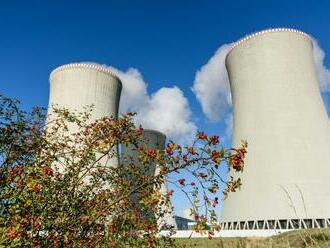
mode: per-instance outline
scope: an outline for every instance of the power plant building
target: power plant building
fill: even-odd
[[[148,166],[143,166],[139,161],[139,153],[138,148],[132,145],[127,146],[123,145],[121,147],[121,161],[125,167],[125,164],[134,163],[134,165],[140,166],[142,173],[146,174],[150,177],[157,176],[160,168],[157,164],[151,164]],[[143,148],[148,150],[152,149],[163,150],[165,149],[166,136],[162,133],[158,131],[149,129],[144,129],[142,132],[141,139],[139,142],[138,146],[142,146]],[[170,226],[177,228],[176,222],[171,205],[166,206],[160,206],[164,215],[163,217],[159,217],[155,216],[158,220],[158,224],[159,228],[166,228]],[[160,188],[160,194],[164,196],[167,192],[166,184],[162,184]],[[132,203],[138,208],[138,204],[136,200],[136,195],[133,195],[132,199]]]
[[[112,71],[105,67],[100,65],[87,63],[74,63],[61,66],[52,71],[50,75],[50,91],[47,122],[51,121],[53,117],[53,106],[62,107],[74,112],[81,112],[87,106],[94,106],[91,115],[90,122],[106,116],[113,116],[117,119],[122,87],[121,81]],[[152,130],[143,130],[142,139],[139,144],[149,149],[165,149],[166,136],[158,131]],[[170,225],[176,227],[175,219],[173,215],[171,206],[167,206],[169,207],[163,211],[167,212],[164,217],[159,219],[159,226]],[[124,163],[124,156],[134,157],[133,161],[138,164],[138,152],[131,146],[121,146],[122,159],[121,163]],[[119,162],[119,158],[116,149],[114,158],[110,160],[106,159],[106,165],[113,166],[117,166]],[[159,168],[155,165],[151,165],[147,173],[152,176],[157,174]],[[165,184],[163,184],[159,192],[164,195],[168,192]],[[75,132],[77,127],[69,126],[69,132]],[[133,196],[132,201],[135,201]]]
[[[54,105],[58,107],[64,107],[70,111],[82,112],[84,107],[93,105],[93,110],[90,119],[91,122],[106,116],[112,116],[117,118],[122,84],[119,78],[111,71],[105,67],[96,64],[80,63],[74,63],[61,66],[52,71],[50,75],[50,91],[48,111],[48,122],[52,117],[52,108]],[[116,166],[118,163],[118,154],[112,159],[107,163]],[[69,127],[69,131],[72,132],[77,131],[74,127]]]
[[[247,141],[249,145],[243,173],[238,176],[243,180],[241,190],[231,194],[224,202],[220,221],[223,230],[254,230],[312,228],[330,227],[330,158],[328,154],[330,146],[330,122],[321,95],[313,58],[313,44],[310,36],[300,31],[289,29],[270,29],[250,35],[235,43],[225,59],[231,88],[233,108],[233,126],[232,147],[238,147],[242,139]],[[94,105],[91,121],[106,116],[117,117],[122,86],[120,79],[105,67],[95,64],[78,63],[61,66],[50,74],[50,92],[48,113],[51,120],[53,104],[75,111],[82,111],[86,105]],[[149,149],[165,149],[166,135],[154,130],[143,130],[141,145]],[[138,163],[138,152],[131,146],[121,146],[121,164],[125,163],[125,157],[131,156],[134,162]],[[164,223],[177,227],[172,212],[166,209],[169,214],[164,217],[159,224],[161,227]],[[150,175],[157,175],[158,165],[150,165]],[[118,165],[118,156],[109,162],[113,165]],[[166,194],[166,184],[161,187],[161,193]],[[237,172],[230,175],[237,178]]]
[[[233,106],[233,127],[232,146],[239,146],[241,139],[246,139],[249,144],[245,170],[240,176],[242,180],[242,186],[240,191],[230,194],[224,203],[221,221],[223,230],[285,229],[330,227],[330,155],[330,129],[329,120],[321,96],[313,59],[313,46],[311,38],[303,32],[291,29],[271,29],[248,36],[234,44],[226,59],[226,65],[230,82]]]

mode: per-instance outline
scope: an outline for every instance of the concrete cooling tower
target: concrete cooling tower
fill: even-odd
[[[107,68],[100,65],[84,63],[76,63],[74,64],[69,64],[58,67],[50,74],[50,92],[48,112],[48,120],[52,118],[50,114],[52,113],[52,105],[55,104],[60,107],[64,107],[72,111],[76,111],[80,112],[88,105],[94,105],[90,121],[92,121],[105,116],[110,116],[117,117],[122,84],[119,78]],[[113,165],[118,164],[118,157],[110,161]],[[68,131],[76,131],[72,129]]]
[[[237,42],[227,56],[226,63],[231,87],[233,107],[233,146],[238,146],[241,139],[246,139],[249,144],[245,171],[241,174],[242,186],[240,191],[231,194],[224,202],[223,212],[221,221],[223,229],[237,230],[258,229],[288,229],[330,227],[330,129],[329,120],[321,96],[313,60],[313,47],[311,39],[307,34],[296,30],[288,29],[271,29],[251,35]]]
[[[141,139],[138,144],[146,149],[155,149],[164,150],[165,148],[166,137],[163,133],[153,130],[144,129],[142,135]],[[122,145],[121,150],[121,160],[123,164],[127,163],[134,162],[134,164],[140,164],[138,158],[139,153],[136,147],[132,146],[128,146]],[[165,214],[164,217],[159,219],[158,224],[159,228],[171,225],[176,229],[176,224],[171,206],[164,209]],[[156,164],[151,164],[149,168],[145,171],[149,176],[153,176],[158,174],[159,168]],[[165,184],[161,185],[160,193],[164,196],[167,192],[167,188]],[[132,198],[132,203],[138,205],[134,196]]]

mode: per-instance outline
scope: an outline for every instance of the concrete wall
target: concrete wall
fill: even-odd
[[[138,144],[146,149],[155,149],[164,150],[165,148],[166,137],[163,133],[153,130],[144,129],[142,135],[141,139]],[[136,148],[132,146],[128,146],[122,145],[121,150],[121,162],[125,164],[126,163],[134,162],[134,164],[139,164],[138,156],[139,154]],[[160,227],[166,225],[173,225],[176,229],[176,223],[174,217],[173,211],[171,210],[171,206],[165,207],[163,205],[165,214],[164,217],[159,219],[158,224]],[[151,164],[149,168],[146,172],[149,176],[153,176],[159,174],[159,167],[155,164]],[[163,196],[167,193],[167,188],[165,184],[161,184],[160,192]],[[132,196],[132,202],[136,204],[136,197]]]
[[[221,222],[226,222],[258,220],[301,219],[326,219],[330,217],[330,177],[330,129],[329,120],[321,96],[314,66],[311,40],[308,35],[295,30],[281,29],[263,31],[237,42],[227,56],[226,63],[229,76],[233,103],[233,146],[239,145],[241,139],[246,139],[249,144],[245,170],[241,176],[243,185],[241,191],[230,194],[229,198],[225,200]]]
[[[56,104],[61,107],[65,107],[71,111],[76,111],[80,112],[88,105],[94,105],[94,106],[90,122],[105,116],[112,116],[117,117],[121,90],[122,86],[121,81],[108,69],[100,65],[92,64],[78,63],[76,64],[70,64],[59,67],[52,72],[50,76],[50,91],[48,113],[48,121],[52,120],[52,105]],[[108,162],[114,165],[118,163],[118,157]],[[78,131],[73,128],[75,127],[70,127],[70,132]]]
[[[141,146],[146,149],[155,149],[164,150],[165,148],[166,136],[162,133],[155,130],[151,130],[145,129],[142,132],[141,140],[139,140],[139,144],[137,145]],[[139,158],[138,160],[139,153],[137,149],[137,148],[132,145],[127,146],[123,145],[121,147],[121,159],[123,163],[128,162],[132,162],[135,164],[139,164]],[[149,177],[155,175],[157,165],[150,165],[148,173]]]
[[[293,231],[288,229],[284,230],[279,230],[273,229],[275,230],[222,230],[218,232],[215,232],[213,237],[215,238],[226,237],[267,237],[280,234],[289,231]],[[201,234],[202,233],[197,233],[191,230],[179,230],[172,236],[170,237],[175,238],[202,238],[207,239],[209,234],[205,233]],[[159,236],[168,236],[170,232],[163,231],[159,233]]]

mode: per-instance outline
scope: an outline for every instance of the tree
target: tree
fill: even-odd
[[[158,236],[160,229],[157,225],[157,218],[161,218],[173,192],[170,191],[163,195],[158,191],[170,173],[182,173],[183,177],[173,183],[186,194],[192,205],[192,213],[197,223],[196,231],[206,231],[212,236],[214,229],[219,229],[214,208],[218,203],[219,187],[221,183],[225,184],[224,196],[240,187],[241,183],[239,178],[226,181],[218,173],[219,166],[225,166],[238,172],[243,170],[246,151],[246,141],[237,149],[226,149],[221,147],[218,136],[208,136],[202,132],[198,133],[193,144],[185,147],[170,142],[165,150],[139,148],[138,141],[143,127],[136,127],[133,123],[133,113],[128,113],[116,119],[107,116],[91,123],[90,118],[92,107],[86,108],[82,113],[72,113],[65,109],[54,107],[54,116],[47,123],[44,109],[36,108],[29,112],[25,112],[20,109],[19,102],[0,95],[0,245],[7,247],[144,247],[175,246],[173,239]],[[139,167],[132,163],[126,165],[112,166],[108,164],[116,157],[117,144],[135,145],[139,151]],[[160,170],[158,176],[146,176],[141,167],[147,167],[152,163],[158,163]],[[138,195],[139,209],[134,208],[130,200],[133,194]],[[152,211],[153,215],[144,215],[145,211]],[[69,131],[74,125],[76,132]],[[207,222],[212,223],[209,229]],[[189,175],[190,181],[184,177]]]

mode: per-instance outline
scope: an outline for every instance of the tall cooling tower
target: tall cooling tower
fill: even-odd
[[[233,146],[238,146],[241,139],[247,139],[249,146],[245,171],[241,174],[242,182],[242,187],[240,191],[229,195],[228,199],[224,201],[224,207],[221,221],[223,229],[289,229],[313,227],[329,227],[330,209],[330,129],[329,120],[321,96],[314,66],[311,38],[305,33],[290,29],[271,29],[254,34],[237,42],[227,56],[226,62],[231,88],[233,104]]]
[[[75,63],[61,66],[55,69],[50,75],[50,92],[48,114],[52,114],[52,105],[55,104],[60,107],[64,107],[72,111],[76,111],[80,112],[88,105],[94,105],[90,121],[92,121],[105,116],[110,116],[117,117],[122,84],[119,78],[107,68],[100,65],[84,63]],[[118,157],[108,162],[114,165],[118,162]],[[51,115],[47,119],[52,118]]]
[[[155,149],[164,150],[165,148],[166,137],[163,133],[153,130],[144,129],[142,135],[141,139],[138,144],[146,149]],[[137,148],[132,146],[133,145],[128,146],[122,145],[121,150],[121,160],[123,164],[133,162],[139,165],[138,155],[139,155]],[[163,209],[166,213],[163,218],[159,218],[158,225],[160,228],[170,225],[176,227],[175,219],[174,218],[173,211],[171,210],[171,206],[170,206]],[[149,168],[147,168],[146,172],[149,176],[153,176],[159,174],[159,167],[155,164],[151,164]],[[164,196],[167,192],[167,188],[165,184],[162,184],[159,192]],[[139,207],[134,196],[132,198],[132,203]]]

